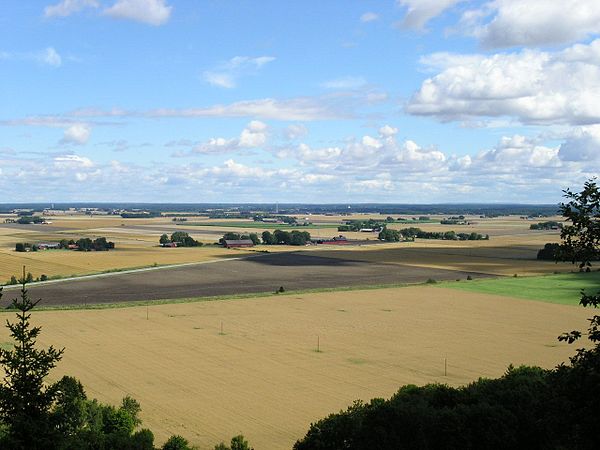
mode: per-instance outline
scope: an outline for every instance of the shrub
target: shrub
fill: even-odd
[[[162,450],[191,450],[191,449],[187,440],[181,436],[177,435],[173,435],[168,439],[162,447]]]

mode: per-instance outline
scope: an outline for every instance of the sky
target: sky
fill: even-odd
[[[365,203],[557,203],[565,188],[577,189],[600,172],[600,3],[596,0],[289,0],[3,0],[0,9],[0,202],[98,202]]]

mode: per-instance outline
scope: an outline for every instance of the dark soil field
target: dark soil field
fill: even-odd
[[[469,274],[475,279],[489,276],[480,273],[449,270],[353,260],[320,256],[318,251],[258,255],[241,260],[220,261],[214,263],[162,269],[53,283],[30,287],[32,297],[44,298],[40,306],[112,303],[133,301],[183,298],[273,292],[281,286],[288,290],[295,290],[424,282],[429,279],[442,280],[465,279]],[[6,292],[3,301],[5,306],[17,291],[11,290]]]

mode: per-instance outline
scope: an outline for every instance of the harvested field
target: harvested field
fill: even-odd
[[[154,430],[159,444],[172,434],[181,434],[202,449],[211,449],[217,443],[242,432],[257,450],[289,449],[295,440],[303,436],[311,422],[348,406],[353,400],[391,396],[402,384],[440,382],[458,386],[480,377],[500,376],[509,364],[532,364],[551,367],[573,355],[574,348],[555,339],[560,332],[583,327],[590,312],[578,307],[540,303],[442,288],[422,286],[371,291],[335,292],[118,309],[33,312],[33,323],[43,326],[40,345],[66,346],[65,358],[52,373],[54,380],[67,373],[82,380],[88,395],[116,405],[125,394],[140,400],[144,425]],[[0,328],[0,342],[8,339],[7,329]],[[443,375],[445,357],[448,362],[448,376]],[[322,352],[315,352],[318,335]]]
[[[114,303],[130,301],[168,299],[271,292],[282,286],[287,290],[319,289],[341,287],[425,282],[429,279],[444,280],[464,279],[469,275],[476,279],[487,275],[478,273],[370,262],[321,256],[318,252],[303,252],[287,253],[264,254],[241,260],[220,261],[211,263],[125,274],[115,274],[110,276],[61,282],[31,286],[30,290],[33,296],[44,296],[44,305]]]

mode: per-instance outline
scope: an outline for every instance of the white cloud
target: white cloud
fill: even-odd
[[[397,0],[398,5],[407,8],[406,14],[400,23],[400,27],[410,29],[415,29],[419,30],[424,28],[428,21],[439,15],[449,8],[464,0]]]
[[[385,125],[379,129],[379,132],[382,136],[386,137],[390,137],[395,135],[398,133],[398,129],[390,126],[391,125]]]
[[[58,156],[54,158],[54,166],[59,169],[75,169],[90,168],[94,167],[94,163],[88,158],[73,154]]]
[[[544,0],[495,0],[484,4],[479,8],[469,10],[462,15],[461,27],[466,29],[481,41],[482,45],[487,48],[498,48],[518,46],[534,46],[569,43],[581,40],[600,32],[600,3],[596,0],[564,0],[560,1]]]
[[[64,135],[60,143],[66,144],[70,144],[83,145],[87,143],[90,137],[91,131],[90,127],[85,124],[78,123],[70,126],[64,131]]]
[[[357,89],[366,85],[366,80],[362,77],[357,77],[349,76],[331,80],[321,83],[321,87],[328,89],[344,90],[345,89]]]
[[[366,23],[375,21],[379,19],[379,15],[377,13],[371,12],[366,12],[360,16],[360,20],[362,23]]]
[[[56,50],[52,47],[47,47],[39,56],[39,61],[45,64],[55,67],[59,67],[62,63],[62,59]]]
[[[208,141],[195,146],[190,153],[182,152],[176,152],[173,156],[179,157],[186,156],[190,156],[194,154],[222,154],[234,152],[245,149],[252,148],[257,148],[266,144],[268,136],[268,126],[261,121],[253,120],[241,131],[239,138],[225,138],[221,137],[208,139]]]
[[[246,128],[242,132],[239,139],[239,146],[252,148],[257,147],[264,145],[267,139],[267,125],[262,122],[254,120],[250,122]]]
[[[162,25],[168,21],[172,11],[172,7],[167,4],[166,0],[117,0],[114,5],[104,10],[104,14],[114,18],[132,20],[156,26]]]
[[[566,139],[564,143],[560,146],[559,153],[560,158],[565,161],[580,161],[585,162],[596,161],[600,161],[600,125],[576,128]]]
[[[216,67],[203,73],[203,79],[210,84],[219,87],[231,89],[236,87],[239,79],[244,76],[255,75],[262,67],[276,59],[275,57],[267,56],[253,57],[237,56],[224,63],[220,64]]]
[[[65,17],[80,11],[86,8],[98,8],[100,3],[96,0],[63,0],[56,4],[50,5],[45,7],[44,12],[45,17]]]
[[[489,55],[459,55],[443,53],[431,55],[422,59],[423,64],[431,70],[441,70],[438,74],[425,80],[419,90],[413,95],[406,108],[409,113],[420,115],[432,115],[444,120],[455,120],[484,117],[513,116],[522,122],[543,124],[562,123],[577,125],[600,123],[600,38],[588,44],[578,44],[564,50],[552,53],[526,49],[516,53]]]

